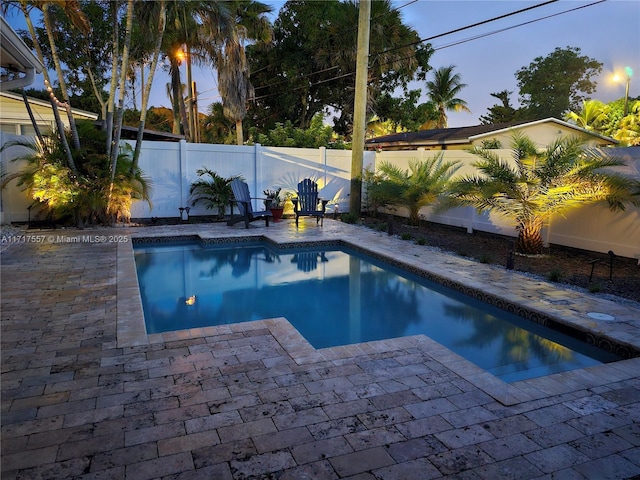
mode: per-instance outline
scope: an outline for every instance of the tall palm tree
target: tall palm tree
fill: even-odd
[[[233,35],[235,24],[235,19],[229,6],[228,2],[214,2],[203,0],[176,0],[167,3],[166,15],[167,19],[167,25],[162,44],[162,51],[169,63],[169,71],[171,80],[174,112],[178,115],[186,137],[190,140],[189,125],[184,97],[180,93],[182,84],[180,66],[187,52],[187,60],[190,64],[205,65],[215,62],[220,47],[226,39]]]
[[[462,89],[468,85],[461,83],[460,74],[453,74],[454,65],[449,65],[451,66],[438,68],[434,73],[434,79],[426,82],[428,90],[428,98],[436,105],[438,112],[438,119],[435,128],[447,128],[447,111],[453,111],[457,112],[462,111],[470,112],[466,102],[458,97]]]
[[[146,52],[146,48],[139,48],[140,56],[136,59],[141,65],[141,71],[144,72],[144,62],[143,58],[149,55],[151,58],[148,77],[145,83],[143,79],[144,87],[142,93],[140,116],[136,144],[132,161],[132,169],[137,168],[141,150],[142,139],[147,117],[147,108],[154,76],[159,60],[166,24],[166,4],[165,0],[161,0],[156,2],[148,2],[138,3],[139,24],[153,26],[155,25],[155,30],[152,28],[143,29],[141,37],[144,39],[143,43],[151,47],[151,52]],[[146,10],[143,7],[150,3],[150,9]]]
[[[224,55],[221,51],[217,64],[218,76],[218,88],[222,98],[223,112],[226,117],[235,122],[236,132],[236,145],[243,145],[243,120],[246,115],[248,100],[255,96],[254,88],[249,79],[250,75],[248,65],[242,40],[233,41],[228,40],[225,44]]]
[[[255,95],[253,86],[250,81],[250,68],[245,52],[245,40],[249,38],[265,43],[269,42],[272,34],[269,21],[265,15],[273,10],[265,4],[251,0],[232,0],[229,4],[238,21],[219,49],[216,59],[216,66],[218,74],[218,88],[222,98],[223,112],[226,117],[235,123],[236,129],[236,143],[241,146],[244,142],[243,133],[243,121],[247,112],[248,103]]]
[[[607,106],[600,101],[596,100],[583,100],[583,105],[581,111],[576,113],[577,112],[570,111],[565,115],[565,119],[573,122],[580,127],[587,130],[599,132],[608,119]]]
[[[421,208],[436,202],[439,196],[446,192],[452,177],[460,167],[459,161],[444,161],[443,152],[423,161],[410,160],[408,170],[404,170],[389,162],[381,162],[373,181],[367,182],[367,197],[371,203],[381,205],[388,204],[406,207],[409,211],[409,223],[416,226],[419,222],[419,212]]]
[[[76,150],[81,147],[74,119],[72,114],[68,93],[62,72],[62,68],[55,42],[54,31],[48,9],[53,5],[60,7],[69,18],[75,27],[84,35],[90,28],[90,24],[81,9],[78,1],[49,0],[35,0],[31,1],[25,0],[19,0],[15,2],[9,2],[1,8],[5,13],[9,7],[17,6],[22,11],[38,57],[42,64],[46,65],[44,54],[38,40],[35,29],[30,16],[30,12],[34,8],[39,9],[42,13],[53,61],[63,98],[65,103],[58,101],[54,96],[51,89],[51,103],[61,143],[65,152],[66,162],[73,172],[77,175],[77,168],[67,139],[65,135],[63,124],[59,115],[58,106],[64,107],[68,117],[71,132],[73,146]],[[53,88],[47,69],[43,69],[45,84]]]
[[[512,143],[513,163],[500,159],[493,150],[479,148],[472,151],[481,158],[473,165],[479,169],[481,175],[467,176],[454,182],[445,208],[456,206],[470,205],[481,211],[487,210],[513,220],[518,234],[516,245],[517,251],[527,254],[538,254],[543,252],[542,228],[552,215],[561,215],[573,209],[598,202],[607,202],[612,211],[625,209],[625,202],[640,206],[640,197],[634,192],[638,182],[610,168],[626,164],[618,158],[606,156],[591,149],[584,149],[581,140],[576,138],[559,139],[540,152],[529,138],[523,135],[515,135]]]

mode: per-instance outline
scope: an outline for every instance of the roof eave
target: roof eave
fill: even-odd
[[[468,137],[471,142],[485,137],[489,137],[498,134],[505,133],[522,128],[522,127],[546,123],[550,121],[570,129],[579,131],[586,134],[596,137],[614,144],[618,144],[620,142],[610,137],[605,136],[595,132],[584,129],[578,126],[549,116],[548,118],[537,120],[516,125],[502,129],[496,130],[475,135]]]
[[[11,68],[25,75],[11,80],[0,82],[0,90],[6,90],[24,87],[32,84],[35,79],[36,73],[41,73],[44,68],[42,64],[39,60],[11,27],[4,18],[0,16],[0,49],[2,53],[2,66],[6,68]]]

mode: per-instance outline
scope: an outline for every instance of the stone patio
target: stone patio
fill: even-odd
[[[342,239],[395,258],[534,311],[634,349],[640,348],[640,308],[631,302],[617,302],[570,290],[510,271],[475,263],[365,229],[328,220],[319,228],[311,218],[296,228],[292,220],[265,226],[257,222],[249,229],[212,224],[90,230],[29,231],[29,237],[2,246],[2,399],[2,478],[163,479],[480,479],[514,478],[621,479],[640,478],[640,357],[506,385],[423,335],[315,351],[284,318],[151,335],[145,333],[132,253],[131,238],[196,234],[206,237],[259,235],[276,242]],[[602,320],[592,313],[612,315],[615,321]]]

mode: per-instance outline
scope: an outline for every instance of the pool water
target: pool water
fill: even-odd
[[[340,247],[288,249],[277,249],[268,244],[242,243],[207,246],[196,244],[136,246],[135,257],[147,332],[154,333],[280,317],[285,317],[316,349],[420,334],[424,334],[506,382],[516,381],[589,366],[620,359],[614,355],[430,281],[381,262],[356,251]]]

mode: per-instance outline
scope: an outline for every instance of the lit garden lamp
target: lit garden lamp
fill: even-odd
[[[628,66],[624,67],[624,72],[626,76],[625,98],[624,107],[624,111],[623,116],[627,116],[628,112],[628,108],[629,88],[631,78],[633,74],[632,68]],[[613,78],[614,81],[619,83],[624,80],[620,74],[615,74]]]

